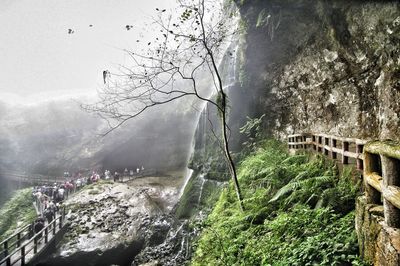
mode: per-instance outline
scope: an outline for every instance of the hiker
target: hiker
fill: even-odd
[[[39,215],[37,219],[36,219],[34,223],[33,228],[35,235],[37,234],[44,228],[45,224],[45,220]],[[39,233],[41,234],[36,236],[36,240],[38,240],[42,237],[42,233]]]
[[[79,190],[80,189],[82,185],[82,181],[81,178],[78,178],[76,181],[76,190]]]
[[[110,179],[110,171],[109,170],[105,170],[105,178],[106,180]]]
[[[60,200],[60,201],[64,200],[64,195],[65,191],[64,186],[61,186],[58,190],[58,196]]]
[[[119,180],[119,173],[116,171],[114,175],[114,182],[120,181]]]
[[[55,214],[57,211],[57,207],[54,201],[50,201],[48,205],[49,210],[50,208]]]
[[[53,221],[55,214],[53,210],[48,207],[49,208],[45,209],[44,213],[43,213],[46,218],[48,223],[51,223]]]

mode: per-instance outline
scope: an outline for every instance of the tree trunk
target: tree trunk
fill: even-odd
[[[226,109],[226,94],[222,90],[221,95],[221,119],[222,135],[224,146],[224,152],[227,162],[230,174],[233,181],[240,208],[242,211],[244,210],[243,199],[242,197],[237,175],[236,168],[230,153],[228,140],[227,133]]]

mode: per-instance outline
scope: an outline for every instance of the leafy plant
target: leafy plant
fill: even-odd
[[[354,226],[354,202],[359,189],[351,181],[352,169],[345,169],[340,177],[336,167],[322,156],[313,156],[309,154],[288,155],[285,145],[277,141],[268,140],[259,143],[257,150],[243,160],[239,170],[239,178],[245,197],[245,212],[239,212],[232,185],[224,189],[212,212],[202,226],[203,230],[199,240],[195,244],[196,250],[191,265],[364,265],[358,256],[357,241]]]
[[[33,206],[32,188],[28,188],[16,191],[11,199],[5,203],[3,207],[0,210],[0,241],[5,239],[12,234],[19,224],[24,225],[34,221],[36,217],[36,212]]]
[[[247,141],[243,143],[246,149],[250,151],[254,149],[256,145],[257,142],[261,140],[262,134],[261,125],[262,127],[262,121],[265,116],[265,114],[264,113],[261,117],[257,118],[253,118],[253,119],[247,116],[247,120],[245,125],[240,128],[240,133],[245,135],[247,137]]]

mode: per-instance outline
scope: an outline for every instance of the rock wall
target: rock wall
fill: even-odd
[[[366,204],[365,197],[359,197],[356,206],[356,227],[360,249],[361,256],[368,262],[374,265],[386,265],[395,266],[400,265],[400,230],[389,227],[384,223],[383,212],[383,205]]]
[[[282,138],[289,134],[303,132],[319,132],[349,137],[390,139],[400,139],[400,5],[398,1],[304,1],[300,0],[272,1],[246,0],[239,4],[246,32],[242,71],[242,76],[246,76],[246,86],[256,91],[260,96],[256,102],[261,113],[266,113],[267,120],[265,126],[266,131]]]
[[[244,35],[240,74],[242,86],[246,87],[254,97],[253,105],[259,115],[265,114],[264,132],[284,140],[290,134],[308,132],[323,133],[346,137],[355,137],[365,139],[400,139],[400,5],[399,1],[287,0],[271,0],[267,1],[247,0],[236,0],[241,12]],[[400,265],[400,232],[386,226],[381,215],[381,207],[367,205],[363,197],[358,199],[356,223],[361,255],[369,262],[375,265]]]

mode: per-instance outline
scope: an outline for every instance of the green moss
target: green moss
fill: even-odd
[[[11,199],[5,203],[3,207],[0,210],[0,242],[12,234],[16,229],[18,223],[25,225],[34,221],[36,217],[36,212],[33,205],[32,188],[28,188],[16,191]]]
[[[368,152],[375,154],[379,154],[398,159],[400,160],[400,144],[399,142],[387,140],[388,141],[373,141],[366,144],[364,148],[365,151]]]
[[[276,141],[265,141],[256,152],[244,159],[239,168],[239,179],[244,199],[245,211],[241,212],[236,202],[235,192],[232,185],[223,190],[212,212],[203,226],[203,231],[198,241],[195,245],[196,251],[191,265],[354,265],[362,265],[358,257],[358,250],[354,224],[354,203],[358,192],[357,187],[352,184],[349,170],[339,177],[336,167],[322,156],[311,156],[307,154],[303,154],[292,156],[287,153],[285,145]],[[277,193],[289,184],[293,184],[287,192],[272,200]]]
[[[198,172],[194,172],[190,178],[181,197],[176,210],[176,216],[181,219],[184,218],[188,218],[190,217],[197,212],[198,206],[198,201],[200,188],[199,179],[197,178],[199,173]]]
[[[102,193],[98,190],[96,189],[93,189],[89,190],[88,194],[93,195],[99,194]]]

